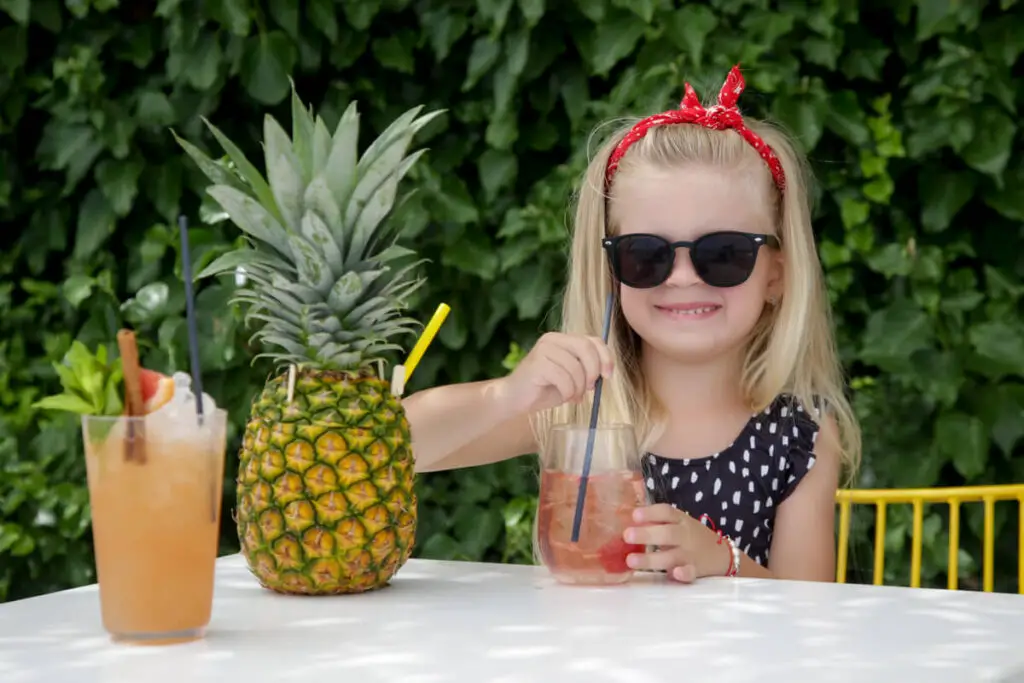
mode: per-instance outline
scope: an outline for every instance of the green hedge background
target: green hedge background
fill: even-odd
[[[200,175],[176,145],[170,129],[210,152],[219,152],[199,118],[206,115],[256,159],[264,112],[289,123],[289,77],[332,126],[352,98],[364,113],[364,144],[402,110],[419,103],[450,112],[418,141],[431,149],[411,176],[421,193],[401,214],[408,242],[432,261],[415,313],[426,319],[441,300],[453,310],[410,389],[502,374],[551,322],[563,279],[569,196],[586,160],[593,128],[608,118],[654,112],[679,102],[684,79],[710,98],[734,62],[741,62],[749,85],[741,106],[789,126],[810,155],[819,181],[816,227],[837,319],[841,348],[867,443],[860,487],[917,486],[1024,481],[1024,322],[1020,311],[1024,287],[1024,149],[1018,123],[1023,91],[1014,81],[1024,44],[1024,5],[1015,1],[870,1],[656,0],[165,0],[150,4],[109,0],[0,0],[0,502],[0,599],[12,600],[94,581],[87,494],[77,422],[31,409],[30,404],[59,387],[51,366],[77,338],[90,345],[111,340],[118,325],[133,325],[144,341],[143,364],[158,370],[188,367],[175,217],[184,210],[190,217],[195,270],[239,242],[238,232],[202,203]],[[422,477],[418,556],[530,562],[529,533],[536,482],[533,463],[526,460]],[[228,475],[233,478],[242,419],[268,368],[253,365],[239,313],[227,306],[232,280],[203,281],[198,298],[206,389],[233,414]],[[924,585],[945,585],[946,511],[927,509],[924,527]],[[1016,507],[997,506],[997,590],[1016,590]],[[908,584],[910,509],[890,509],[886,581]],[[979,586],[981,509],[964,509],[961,585]],[[863,508],[854,520],[850,581],[870,580],[873,513]],[[238,547],[230,517],[234,487],[225,487],[223,553]]]

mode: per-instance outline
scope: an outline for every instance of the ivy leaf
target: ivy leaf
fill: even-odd
[[[976,183],[974,174],[943,170],[929,164],[923,169],[918,177],[919,191],[922,203],[921,218],[923,227],[930,232],[940,232],[946,230],[959,210],[970,200],[974,193]]]
[[[586,113],[588,102],[590,101],[589,86],[586,74],[579,67],[569,67],[567,72],[561,72],[558,79],[560,83],[560,93],[566,112],[574,126],[578,124]]]
[[[867,145],[872,137],[865,119],[866,115],[859,103],[856,93],[850,90],[839,90],[831,94],[826,122],[826,126],[833,132],[848,142],[858,147]]]
[[[476,4],[479,15],[483,20],[490,23],[491,27],[491,34],[495,36],[499,35],[503,32],[506,25],[509,14],[513,4],[513,0],[477,0]]]
[[[612,5],[631,11],[644,21],[645,24],[650,24],[653,18],[656,7],[656,0],[612,0]]]
[[[333,43],[338,40],[338,25],[335,10],[335,4],[330,0],[309,0],[307,7],[308,18],[311,24],[322,32],[329,41]]]
[[[184,71],[186,80],[197,90],[203,91],[212,87],[216,81],[223,58],[221,47],[217,35],[205,31],[198,39],[196,44],[189,55],[187,66]]]
[[[913,366],[911,358],[914,353],[931,347],[934,339],[934,332],[932,320],[925,311],[911,301],[903,299],[871,313],[868,318],[861,351],[861,359],[865,362],[876,366],[885,371],[898,373],[910,370]]]
[[[912,272],[913,264],[905,247],[898,243],[889,243],[869,256],[866,263],[872,270],[889,278],[907,276]]]
[[[985,200],[987,204],[1009,219],[1024,223],[1024,193],[1019,189],[1024,187],[1024,156],[1018,155],[1014,166],[1006,170],[1003,186],[988,188],[985,193]]]
[[[77,308],[91,295],[96,282],[94,278],[86,275],[73,275],[63,282],[62,288],[62,292],[64,296],[73,307]]]
[[[288,96],[290,89],[289,75],[294,67],[297,56],[294,45],[287,35],[280,31],[273,31],[252,37],[246,41],[241,64],[241,76],[243,84],[250,96],[264,105],[276,105]]]
[[[117,216],[124,217],[129,213],[133,205],[138,189],[138,181],[143,169],[142,161],[134,157],[124,160],[106,159],[96,167],[96,179],[101,189]]]
[[[825,120],[829,113],[829,100],[827,94],[815,88],[812,92],[775,97],[772,109],[775,117],[783,122],[793,133],[796,138],[808,152],[814,149],[820,139],[824,129]]]
[[[467,92],[495,65],[500,53],[500,43],[488,36],[481,36],[473,43],[468,60],[467,73],[461,88],[462,92]]]
[[[98,188],[93,188],[86,196],[79,208],[74,247],[73,258],[81,259],[89,256],[102,247],[105,241],[114,233],[117,217],[115,211],[105,196]]]
[[[577,9],[594,24],[599,24],[604,21],[606,14],[606,0],[573,0]]]
[[[289,36],[298,37],[299,29],[299,4],[293,0],[269,0],[269,8],[270,14],[277,23]]]
[[[481,156],[478,162],[478,167],[481,184],[484,190],[485,197],[488,202],[493,202],[501,191],[515,180],[518,170],[518,161],[516,155],[508,151],[488,149]]]
[[[30,0],[0,0],[0,9],[9,15],[14,21],[23,26],[28,24],[30,13]]]
[[[499,264],[497,253],[486,237],[485,233],[474,231],[464,233],[459,239],[445,245],[441,260],[442,265],[473,275],[483,280],[492,280],[497,273]]]
[[[152,128],[162,128],[172,125],[176,119],[175,111],[168,98],[161,92],[153,90],[148,90],[140,93],[135,111],[135,116],[141,126]]]
[[[995,107],[983,107],[976,115],[975,135],[971,142],[962,149],[961,156],[965,162],[980,172],[993,176],[1000,176],[1005,168],[1013,150],[1013,140],[1017,131],[1017,127],[1013,120],[1001,110]]]
[[[511,148],[518,138],[518,121],[514,110],[505,110],[492,118],[485,132],[485,141],[491,147],[501,150],[506,150]]]
[[[949,459],[960,474],[967,479],[975,478],[984,472],[989,449],[989,438],[984,423],[976,416],[956,411],[942,414],[936,419],[934,433],[934,446]]]
[[[534,27],[545,13],[545,0],[519,0],[519,6],[528,27]]]
[[[385,37],[374,39],[372,43],[372,51],[374,56],[381,65],[393,70],[411,75],[414,71],[414,61],[412,51],[414,40],[404,32],[399,33],[393,33]]]
[[[155,282],[145,286],[137,292],[135,296],[128,299],[121,305],[121,309],[127,319],[134,324],[148,324],[156,322],[164,315],[170,296],[169,286],[163,282]]]
[[[1024,327],[1017,321],[991,320],[973,325],[968,332],[969,340],[974,350],[997,377],[1003,374],[1015,375],[1024,377]]]
[[[668,17],[667,24],[667,35],[680,50],[686,51],[691,62],[699,68],[701,65],[704,52],[704,45],[708,35],[718,26],[718,19],[711,9],[706,6],[693,3],[688,3]]]
[[[638,42],[646,31],[647,27],[645,23],[634,14],[627,14],[613,21],[600,23],[594,32],[591,45],[592,75],[606,77],[614,66],[633,52]]]
[[[802,45],[804,54],[808,62],[822,66],[834,72],[843,46],[842,42],[818,36],[812,36],[804,40]]]
[[[210,7],[211,16],[216,19],[235,36],[242,37],[249,35],[249,29],[252,22],[250,0],[208,0]]]
[[[455,43],[465,34],[469,27],[469,19],[462,12],[454,12],[448,8],[439,8],[423,12],[420,20],[435,55],[435,61],[439,63],[446,59]]]
[[[382,3],[378,2],[373,2],[361,1],[359,2],[346,2],[340,3],[346,18],[351,27],[357,31],[362,32],[369,28]]]
[[[957,3],[947,0],[916,0],[917,12],[916,40],[922,43],[939,32],[944,32],[954,29],[956,25],[955,18],[953,11]],[[955,21],[947,21],[951,18]]]
[[[1024,385],[1003,385],[988,387],[977,395],[978,413],[988,426],[992,439],[1008,458],[1012,456],[1016,444],[1024,435]]]
[[[893,49],[876,39],[869,39],[868,43],[850,47],[850,51],[843,57],[840,63],[840,69],[847,78],[853,79],[860,78],[871,81],[882,81],[882,70]]]
[[[464,183],[458,178],[454,176],[446,176],[442,183],[442,189],[430,197],[431,212],[436,219],[450,221],[463,225],[473,223],[479,220],[479,212]]]
[[[552,306],[553,277],[535,260],[516,272],[513,298],[517,309],[517,313],[520,320],[531,320],[535,319]]]

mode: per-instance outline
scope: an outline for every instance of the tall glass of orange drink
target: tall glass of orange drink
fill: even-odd
[[[537,519],[537,542],[540,560],[560,583],[592,585],[617,584],[629,581],[633,573],[625,561],[630,552],[643,552],[643,546],[626,543],[623,539],[624,530],[631,525],[634,508],[646,504],[647,497],[633,428],[628,425],[599,426],[595,430],[591,463],[587,483],[578,540],[574,543],[572,535],[589,430],[586,426],[557,425],[551,430],[541,451],[541,475]]]
[[[186,392],[176,392],[175,400],[151,414],[136,417],[83,415],[82,420],[102,622],[115,641],[148,644],[184,642],[202,638],[211,617],[215,563],[218,545],[227,417],[226,412],[205,401],[201,420],[193,404],[177,398]],[[176,382],[188,383],[187,375],[175,374]]]

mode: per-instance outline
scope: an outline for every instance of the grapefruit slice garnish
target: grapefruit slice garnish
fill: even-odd
[[[147,414],[154,412],[170,401],[174,394],[174,382],[172,378],[157,372],[142,368],[140,372],[140,381],[145,412]]]
[[[625,542],[621,537],[612,540],[602,546],[598,552],[599,560],[604,570],[610,574],[616,574],[632,571],[626,561],[629,554],[634,553],[641,553],[645,550],[645,546],[638,544],[632,544]]]

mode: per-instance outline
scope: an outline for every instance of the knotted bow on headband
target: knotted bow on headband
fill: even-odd
[[[631,129],[614,150],[608,161],[606,173],[606,191],[611,185],[611,181],[621,159],[632,144],[644,137],[651,128],[661,125],[684,123],[690,123],[716,130],[733,129],[743,137],[759,154],[769,167],[778,189],[782,192],[785,188],[785,177],[781,163],[771,148],[755,133],[747,128],[737,107],[737,102],[746,85],[737,64],[731,70],[718,95],[718,104],[706,109],[701,105],[693,88],[689,82],[685,83],[683,99],[678,109],[651,116],[640,121]]]

